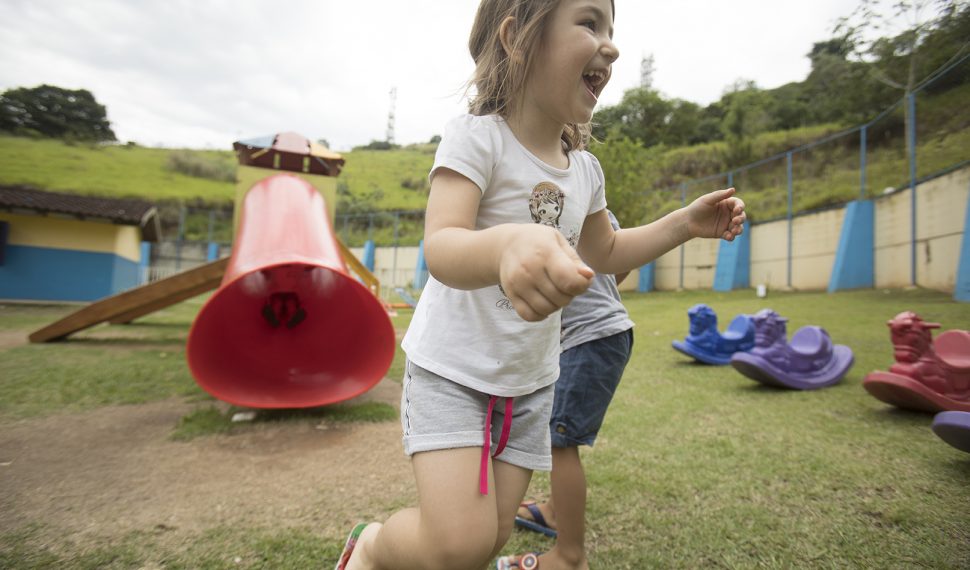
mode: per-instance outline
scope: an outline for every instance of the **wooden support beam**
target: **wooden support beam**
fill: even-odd
[[[375,296],[380,300],[380,281],[373,274],[363,263],[359,261],[353,253],[340,239],[335,236],[335,240],[337,243],[344,260],[350,267],[364,282],[370,289]]]

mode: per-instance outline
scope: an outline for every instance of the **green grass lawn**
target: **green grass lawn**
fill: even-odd
[[[869,396],[860,384],[866,373],[892,364],[892,350],[886,321],[905,309],[950,328],[965,328],[970,321],[970,304],[959,305],[940,293],[917,291],[773,294],[762,300],[749,293],[684,292],[628,296],[625,301],[637,325],[635,352],[596,446],[584,454],[591,486],[589,515],[593,566],[626,568],[773,567],[837,568],[966,567],[970,562],[970,456],[944,444],[930,430],[932,415],[896,410]],[[671,349],[669,341],[687,336],[686,308],[703,301],[719,313],[722,331],[733,316],[771,307],[787,318],[789,338],[801,325],[816,324],[828,329],[834,342],[852,347],[857,361],[845,379],[834,387],[809,393],[766,388],[727,368],[698,365]],[[542,547],[542,541],[519,532],[508,551]],[[547,476],[536,476],[539,488],[547,488]]]
[[[589,480],[588,545],[592,568],[962,568],[970,565],[970,456],[943,443],[929,430],[933,415],[897,410],[870,397],[860,385],[865,374],[893,363],[886,321],[906,309],[949,328],[968,328],[970,304],[958,304],[945,294],[923,290],[868,290],[835,294],[771,292],[764,300],[747,291],[716,293],[708,291],[629,294],[623,298],[637,326],[634,354],[595,447],[582,452]],[[206,412],[215,405],[192,382],[184,361],[184,339],[201,298],[152,315],[135,325],[95,328],[68,342],[0,349],[0,425],[70,410],[94,410],[105,404],[146,402],[175,396],[197,401],[201,438],[224,430],[224,418]],[[315,568],[336,556],[344,536],[319,536],[313,528],[279,529],[239,526],[209,528],[177,546],[158,539],[156,529],[146,528],[105,541],[39,546],[29,539],[37,530],[29,525],[0,536],[0,568],[141,568],[150,560],[164,560],[163,568]],[[800,392],[766,388],[725,367],[695,365],[669,345],[687,334],[687,308],[701,301],[718,312],[722,330],[734,315],[771,307],[788,319],[789,336],[808,323],[825,327],[836,342],[854,349],[855,364],[841,384],[818,391]],[[65,307],[4,306],[0,310],[0,332],[30,331],[67,312]],[[553,543],[535,534],[517,530],[504,552],[547,549]],[[392,421],[384,410],[332,411],[346,421]],[[536,474],[530,494],[542,497],[548,493],[548,474]],[[271,421],[304,422],[306,412],[277,414]],[[399,350],[389,377],[399,379],[403,360]],[[404,328],[411,314],[402,310],[394,326]],[[244,552],[238,562],[226,559],[225,552]]]

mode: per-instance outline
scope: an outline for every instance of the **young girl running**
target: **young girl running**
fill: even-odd
[[[425,254],[431,274],[402,345],[408,357],[402,396],[401,414],[405,452],[411,456],[420,505],[394,513],[384,524],[358,525],[351,533],[336,569],[480,569],[500,551],[512,531],[515,514],[535,469],[551,469],[549,422],[559,359],[560,309],[588,287],[594,272],[618,274],[643,265],[694,237],[733,238],[741,233],[745,208],[732,189],[713,192],[646,226],[614,231],[607,216],[603,174],[596,159],[585,150],[593,110],[619,52],[612,40],[613,0],[482,0],[468,44],[476,66],[471,112],[448,123],[430,174],[431,186],[426,215]]]

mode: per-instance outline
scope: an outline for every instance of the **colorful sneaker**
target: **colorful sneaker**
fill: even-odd
[[[498,559],[495,566],[496,570],[511,570],[515,569],[524,570],[538,570],[539,566],[538,553],[528,553],[521,556],[505,556]]]
[[[368,523],[359,523],[353,528],[348,537],[343,550],[338,560],[334,570],[345,570],[351,556],[358,540],[362,532],[366,527]]]

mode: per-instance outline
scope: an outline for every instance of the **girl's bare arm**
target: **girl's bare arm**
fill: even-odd
[[[647,225],[614,231],[605,210],[589,215],[585,220],[578,249],[581,257],[598,273],[620,273],[640,267],[658,258],[667,252],[695,237],[721,238],[730,241],[741,234],[745,219],[744,202],[734,196],[734,189],[716,191],[700,197],[687,206],[671,213]]]

